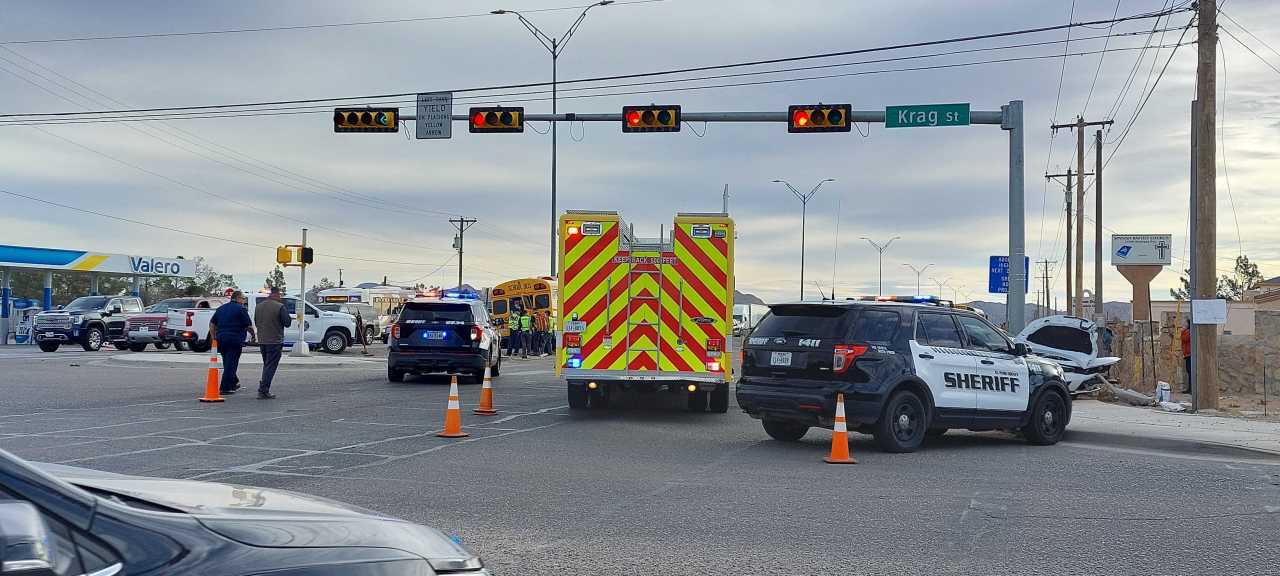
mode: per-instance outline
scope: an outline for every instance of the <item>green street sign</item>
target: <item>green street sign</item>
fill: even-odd
[[[964,126],[970,124],[970,103],[960,103],[958,104],[946,104],[891,106],[886,107],[885,128],[924,127],[949,126]]]

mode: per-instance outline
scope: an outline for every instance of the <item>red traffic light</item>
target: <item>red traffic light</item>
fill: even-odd
[[[810,116],[807,110],[800,109],[795,111],[792,117],[792,124],[797,127],[804,127],[808,126],[810,120]]]
[[[649,105],[647,106],[624,106],[622,129],[624,133],[641,132],[679,132],[681,123],[680,110],[680,105]]]
[[[820,104],[811,105],[793,105],[788,108],[789,117],[788,132],[795,133],[828,132],[849,132],[852,126],[850,119],[852,112],[850,104]]]
[[[479,107],[471,108],[469,113],[470,121],[469,132],[499,132],[516,133],[523,132],[524,124],[524,116],[523,107]]]
[[[631,110],[627,115],[627,123],[631,126],[639,126],[641,121],[641,112],[637,110]]]

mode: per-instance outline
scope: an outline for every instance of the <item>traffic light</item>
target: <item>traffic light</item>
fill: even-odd
[[[290,264],[293,260],[293,252],[291,248],[287,246],[280,246],[276,248],[276,262],[280,264]]]
[[[300,250],[300,261],[304,264],[312,264],[314,261],[314,252],[313,248],[309,247],[302,247]]]
[[[622,130],[624,133],[647,132],[680,132],[681,118],[681,107],[677,105],[650,105],[648,106],[624,106]]]
[[[476,107],[469,110],[469,131],[473,133],[522,133],[524,129],[524,107]]]
[[[851,110],[851,104],[819,104],[815,105],[793,105],[788,108],[788,132],[793,133],[826,132],[850,132],[852,126],[850,122]]]
[[[334,112],[334,133],[365,132],[399,132],[399,125],[398,108],[369,108],[336,108]]]

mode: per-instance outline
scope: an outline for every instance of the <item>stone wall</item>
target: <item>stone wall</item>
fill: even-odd
[[[1169,382],[1175,391],[1180,390],[1186,381],[1180,339],[1180,328],[1171,331],[1174,321],[1171,315],[1162,323],[1157,323],[1149,328],[1147,324],[1116,324],[1111,327],[1116,332],[1117,355],[1122,357],[1121,363],[1112,370],[1112,378],[1125,387],[1147,393],[1153,393],[1156,379]],[[1258,311],[1255,316],[1254,335],[1221,334],[1218,339],[1218,367],[1220,392],[1225,395],[1261,394],[1264,358],[1266,362],[1266,376],[1274,391],[1280,378],[1280,311]],[[1155,340],[1155,361],[1153,374],[1151,342],[1153,332]]]

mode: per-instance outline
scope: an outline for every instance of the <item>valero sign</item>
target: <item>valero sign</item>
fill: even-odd
[[[160,276],[189,278],[194,276],[194,263],[187,260],[134,255],[111,254],[87,251],[5,245],[0,245],[0,269],[6,267],[78,272],[91,272],[121,275]]]

